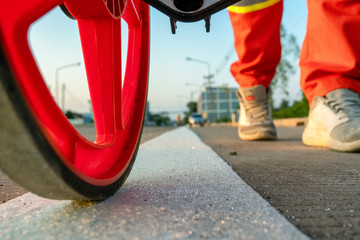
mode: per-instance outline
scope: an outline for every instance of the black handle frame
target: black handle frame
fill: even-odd
[[[239,1],[240,0],[176,0],[142,0],[160,11],[175,21],[188,22],[194,22],[209,18],[213,14]],[[186,4],[190,5],[192,1],[198,2],[202,6],[197,9],[186,11],[181,10],[175,6],[174,2],[181,2],[182,6],[186,5]]]

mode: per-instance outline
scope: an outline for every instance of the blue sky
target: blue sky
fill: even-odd
[[[224,62],[225,57],[233,48],[233,34],[227,11],[224,10],[212,16],[210,33],[206,33],[203,21],[192,23],[179,23],[176,35],[171,34],[169,18],[151,7],[151,44],[149,88],[149,94],[150,108],[152,112],[169,111],[175,113],[182,113],[186,108],[186,104],[190,99],[191,91],[196,98],[201,85],[206,81],[202,77],[207,74],[207,66],[199,63],[186,61],[186,56],[210,62],[213,74]],[[79,37],[76,22],[65,17],[59,9],[55,9],[31,27],[29,36],[30,42],[43,75],[52,91],[54,91],[55,73],[57,67],[79,61],[83,64],[79,67],[74,67],[61,70],[59,76],[60,83],[66,83],[66,109],[81,112],[88,112],[88,99],[89,99]],[[294,34],[301,45],[305,32],[307,11],[305,0],[284,0],[284,6],[283,23],[288,33]],[[229,71],[230,64],[237,59],[234,52],[214,79],[216,87],[225,84],[231,87],[237,87]],[[290,82],[290,90],[292,98],[300,97],[299,91],[298,74]],[[126,48],[126,41],[123,41],[123,48]],[[186,83],[193,83],[190,87]]]

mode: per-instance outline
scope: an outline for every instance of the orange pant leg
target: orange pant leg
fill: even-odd
[[[243,0],[236,6],[228,7],[230,18],[233,28],[235,40],[235,48],[237,52],[239,60],[231,65],[231,71],[235,79],[241,87],[249,87],[261,84],[267,87],[270,85],[271,81],[275,74],[276,69],[281,57],[280,30],[280,25],[282,16],[283,4],[282,0]]]
[[[333,90],[340,88],[346,88],[354,90],[360,94],[360,1],[356,0],[308,0],[308,10],[309,8],[307,31],[300,58],[301,77],[300,84],[310,104],[315,96],[323,96]]]

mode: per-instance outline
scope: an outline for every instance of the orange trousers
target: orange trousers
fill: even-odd
[[[360,93],[360,1],[356,0],[308,0],[308,19],[307,30],[301,52],[299,65],[301,70],[300,83],[302,89],[310,104],[315,96],[324,96],[329,92],[339,88],[347,88]],[[283,8],[283,0],[243,0],[236,5],[229,7],[229,13],[234,32],[235,46],[239,60],[231,65],[231,71],[235,79],[241,87],[249,87],[260,84],[268,88],[274,75],[281,56],[280,27]]]

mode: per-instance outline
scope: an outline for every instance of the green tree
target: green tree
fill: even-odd
[[[197,103],[193,101],[192,102],[188,102],[186,106],[187,106],[189,114],[190,113],[197,112]]]
[[[276,119],[282,118],[301,117],[305,117],[308,115],[309,109],[309,104],[304,94],[303,93],[302,98],[300,101],[295,101],[292,106],[288,106],[288,103],[283,105],[283,104],[278,108],[273,110],[273,118]]]
[[[296,40],[295,36],[287,34],[287,33],[283,25],[281,25],[280,32],[282,47],[282,56],[279,65],[277,66],[276,73],[273,79],[271,84],[271,88],[275,91],[280,90],[285,96],[286,101],[289,97],[288,86],[289,80],[291,76],[292,76],[296,73],[297,63],[299,58],[300,52],[300,48]]]
[[[272,82],[271,87],[273,90],[273,92],[279,92],[283,93],[283,97],[280,98],[280,107],[274,108],[274,103],[272,96],[270,100],[272,105],[274,109],[273,116],[275,118],[305,117],[308,115],[309,107],[308,102],[304,94],[302,94],[302,98],[300,101],[296,101],[290,105],[289,98],[288,84],[291,77],[296,73],[297,65],[300,53],[300,48],[294,36],[287,33],[283,25],[281,25],[280,33],[281,37],[282,49],[282,56],[279,65],[277,66],[276,73]],[[275,95],[279,97],[279,93]]]
[[[73,113],[74,112],[68,111],[65,113],[65,116],[69,119],[74,119],[75,117]]]
[[[188,102],[186,106],[189,109],[187,110],[189,111],[185,112],[184,113],[185,116],[183,120],[185,125],[186,124],[188,123],[188,119],[191,113],[197,112],[197,102],[191,101],[189,102]]]
[[[170,123],[170,118],[165,114],[151,114],[150,112],[150,121],[151,121],[155,122],[156,126],[168,126]]]

